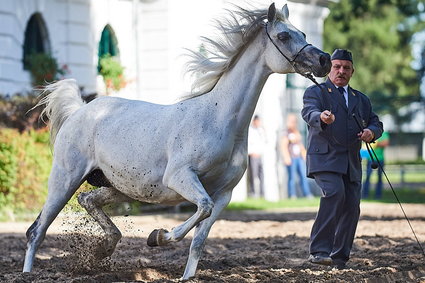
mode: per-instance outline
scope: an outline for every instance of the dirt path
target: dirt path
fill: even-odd
[[[205,251],[198,268],[197,277],[189,282],[404,282],[425,282],[425,260],[398,205],[364,203],[362,207],[362,213],[357,232],[349,268],[341,271],[309,264],[306,260],[308,253],[308,238],[315,214],[315,209],[282,210],[270,212],[227,212],[214,225],[206,244]],[[111,258],[98,262],[90,258],[101,231],[86,217],[77,215],[58,218],[50,228],[43,244],[39,250],[33,272],[28,274],[21,273],[26,241],[25,232],[31,223],[0,223],[0,282],[176,282],[183,272],[191,239],[191,233],[181,242],[164,247],[151,248],[146,245],[146,238],[153,229],[161,228],[171,229],[189,216],[185,214],[173,215],[172,214],[131,217],[115,217],[114,221],[123,233],[123,238]],[[425,247],[425,205],[403,205],[421,242]]]

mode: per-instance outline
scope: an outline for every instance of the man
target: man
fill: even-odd
[[[383,127],[377,115],[373,112],[369,99],[361,92],[351,88],[348,84],[354,72],[352,53],[346,50],[336,49],[331,57],[332,67],[326,82],[321,84],[320,88],[316,86],[309,87],[304,93],[302,115],[308,125],[307,172],[308,177],[313,178],[322,191],[320,206],[311,232],[309,261],[316,264],[327,265],[334,265],[340,269],[345,268],[350,254],[360,213],[361,185],[361,177],[362,171],[360,154],[361,142],[372,142],[380,137],[383,131]],[[360,129],[356,119],[360,125],[364,129]]]

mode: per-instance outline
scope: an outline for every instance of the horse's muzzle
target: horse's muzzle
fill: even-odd
[[[300,55],[295,62],[297,69],[303,72],[308,73],[312,73],[316,77],[324,77],[330,72],[331,68],[331,58],[329,54],[313,46],[310,46],[304,50]]]

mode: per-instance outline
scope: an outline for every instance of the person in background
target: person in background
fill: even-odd
[[[287,128],[281,138],[280,145],[280,149],[284,163],[287,168],[288,176],[288,198],[293,199],[297,199],[296,188],[296,175],[298,175],[299,182],[304,196],[311,199],[313,196],[310,190],[306,174],[305,157],[306,159],[306,150],[302,142],[302,137],[297,126],[297,117],[293,114],[289,114],[287,117]]]
[[[248,139],[248,182],[249,180],[248,196],[254,198],[264,197],[264,184],[263,163],[262,159],[265,146],[266,142],[265,132],[261,124],[261,120],[259,116],[255,115],[251,124],[249,128]]]
[[[384,153],[385,147],[389,146],[389,136],[387,132],[384,132],[381,137],[371,144],[371,148],[372,147],[381,166],[378,166],[377,170],[377,174],[378,180],[376,186],[375,195],[375,199],[380,199],[382,196],[382,191],[383,185],[382,178],[384,163]],[[367,159],[366,178],[364,182],[362,194],[362,198],[368,198],[369,196],[370,179],[372,172],[372,161],[369,154],[367,154],[366,159]]]
[[[352,54],[348,50],[336,49],[331,56],[331,69],[327,80],[319,86],[311,86],[304,92],[302,116],[308,126],[307,171],[308,177],[313,178],[322,191],[319,208],[310,234],[310,255],[308,259],[311,263],[323,265],[333,265],[340,270],[346,268],[346,263],[349,259],[360,214],[361,187],[362,173],[360,150],[362,141],[370,143],[379,138],[383,131],[383,125],[378,116],[374,113],[369,98],[361,92],[350,87],[349,82],[354,72]],[[363,129],[359,129],[358,122]]]

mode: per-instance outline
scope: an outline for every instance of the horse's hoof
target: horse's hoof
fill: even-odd
[[[159,246],[163,246],[169,243],[165,240],[165,233],[168,233],[168,231],[164,229],[154,229],[156,230],[152,231],[147,240],[147,245],[151,247]]]

